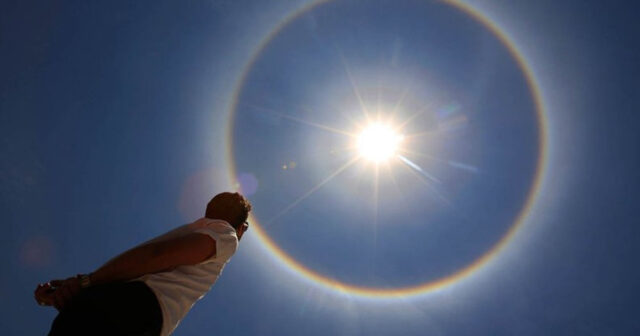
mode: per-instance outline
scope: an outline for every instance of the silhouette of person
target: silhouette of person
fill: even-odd
[[[251,205],[247,199],[238,193],[223,192],[217,195],[208,203],[204,217],[192,223],[183,225],[118,255],[93,272],[79,275],[63,280],[54,280],[37,286],[34,294],[37,302],[42,305],[55,307],[59,312],[52,324],[49,335],[167,335],[171,334],[196,301],[205,295],[216,281],[224,267],[236,250],[239,241],[248,228],[247,220]]]

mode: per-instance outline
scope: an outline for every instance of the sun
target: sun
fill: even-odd
[[[388,160],[394,156],[399,146],[403,139],[402,135],[397,133],[393,128],[388,125],[380,123],[372,123],[362,130],[357,139],[357,147],[360,155],[364,158],[377,163],[383,162]]]

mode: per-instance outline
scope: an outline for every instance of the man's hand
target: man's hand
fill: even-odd
[[[55,290],[55,287],[52,286],[51,283],[44,283],[42,284],[38,284],[34,292],[34,297],[36,301],[39,305],[46,306],[53,306],[53,299],[52,294]]]
[[[53,305],[57,310],[61,311],[70,305],[73,299],[82,289],[80,281],[77,277],[72,277],[63,281],[61,280],[53,280],[46,284],[41,284],[37,286],[34,294],[37,302],[42,305]]]

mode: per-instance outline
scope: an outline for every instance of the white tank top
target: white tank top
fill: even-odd
[[[162,336],[170,335],[193,305],[208,292],[221,273],[225,265],[237,249],[238,242],[235,229],[225,221],[216,219],[202,218],[190,224],[183,225],[152,240],[148,243],[171,239],[195,232],[206,234],[212,237],[216,242],[216,254],[200,264],[179,266],[169,271],[144,275],[134,280],[142,281],[148,285],[156,295],[161,307],[163,317]]]

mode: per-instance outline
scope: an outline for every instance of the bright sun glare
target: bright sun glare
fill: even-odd
[[[390,126],[378,123],[370,125],[363,130],[358,137],[357,144],[358,149],[361,156],[367,159],[378,163],[392,158],[404,136],[396,133]]]

